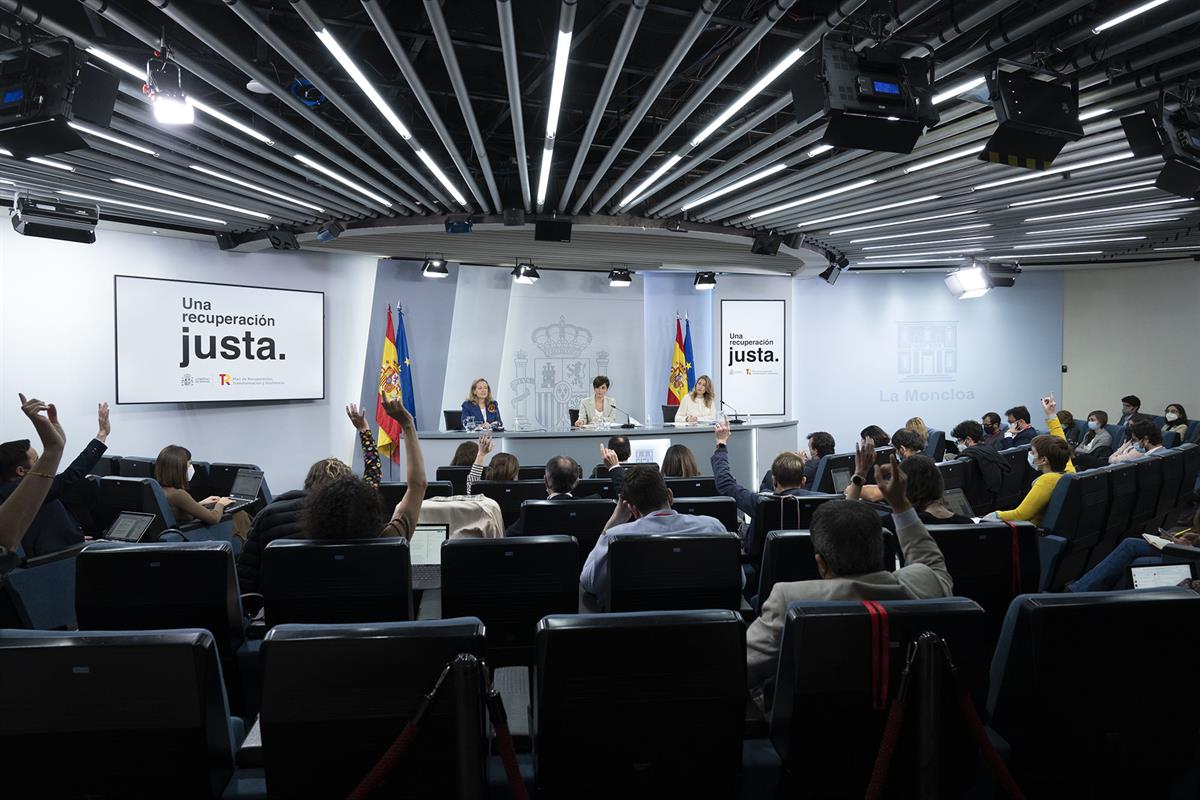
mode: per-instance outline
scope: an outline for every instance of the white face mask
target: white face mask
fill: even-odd
[[[194,479],[195,471],[193,464],[189,462],[187,469],[187,478],[189,482]]]
[[[1097,420],[1088,420],[1087,427],[1091,430],[1095,431],[1100,429],[1101,425]]]
[[[1169,412],[1165,414],[1165,419],[1169,422],[1174,422],[1179,419],[1179,415],[1173,412]]]

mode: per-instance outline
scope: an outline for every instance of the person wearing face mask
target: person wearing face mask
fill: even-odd
[[[209,526],[221,522],[225,507],[233,502],[233,498],[212,496],[198,502],[188,492],[189,482],[194,476],[191,453],[187,448],[176,445],[168,445],[161,450],[156,459],[154,467],[154,476],[162,488],[167,501],[179,525],[195,521]],[[240,512],[244,517],[246,512]]]
[[[891,443],[895,450],[897,463],[901,463],[911,457],[924,454],[926,443],[925,439],[914,429],[906,427],[896,430],[891,439]],[[873,485],[863,485],[856,490],[855,499],[859,498],[873,502],[881,502],[884,498],[880,489]],[[850,487],[846,487],[847,496],[850,496]]]
[[[1110,465],[1133,460],[1164,449],[1162,433],[1150,419],[1141,419],[1133,423],[1128,429],[1128,440],[1115,452],[1109,458]]]
[[[1070,449],[1056,414],[1056,400],[1052,394],[1042,399],[1045,415],[1050,434],[1034,436],[1027,458],[1030,467],[1041,473],[1017,508],[1009,510],[1000,510],[983,518],[1005,521],[1030,521],[1039,526],[1054,489],[1063,473],[1076,471],[1070,457]]]
[[[953,428],[951,434],[958,448],[960,456],[973,459],[978,465],[985,486],[992,495],[998,495],[1002,487],[1003,474],[1011,470],[1007,460],[992,446],[986,443],[985,436],[980,423],[970,420],[965,420]]]
[[[1121,398],[1122,410],[1122,415],[1117,424],[1121,426],[1126,427],[1132,423],[1142,419],[1148,419],[1147,415],[1140,413],[1141,399],[1137,396],[1133,395],[1129,395]]]
[[[1112,437],[1105,427],[1108,423],[1108,414],[1101,410],[1096,410],[1089,413],[1087,420],[1088,431],[1074,449],[1073,459],[1079,468],[1089,469],[1102,466],[1108,463],[1107,459],[1112,454],[1113,446]]]
[[[1037,435],[1036,429],[1032,428],[1029,410],[1022,405],[1008,409],[1005,413],[1009,427],[1005,432],[1002,442],[995,445],[999,448],[1006,449],[1018,447],[1031,443]],[[1058,424],[1057,416],[1054,423]]]
[[[999,448],[1002,440],[1004,436],[1004,432],[1001,425],[1001,416],[996,412],[988,412],[983,415],[981,422],[982,428],[984,435],[983,444],[991,445]]]
[[[1161,429],[1163,433],[1172,432],[1177,433],[1180,437],[1180,441],[1183,441],[1186,437],[1189,422],[1186,412],[1182,406],[1176,403],[1172,403],[1167,406],[1164,413],[1165,422]]]
[[[69,490],[93,470],[106,449],[106,440],[111,431],[108,403],[101,403],[97,408],[98,432],[80,454],[63,472],[53,476],[51,486],[36,516],[23,535],[21,545],[25,557],[29,558],[55,552],[83,542],[84,533],[61,499]],[[27,439],[0,443],[0,504],[9,498],[26,476],[45,477],[32,471],[40,456]]]

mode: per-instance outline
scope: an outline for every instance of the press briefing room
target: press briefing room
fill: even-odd
[[[313,798],[1055,800],[1200,798],[1200,315],[1200,5],[1184,0],[0,0],[0,343],[0,798],[88,800]]]

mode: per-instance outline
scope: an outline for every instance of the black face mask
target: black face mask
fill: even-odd
[[[995,424],[985,423],[983,426],[984,431],[990,434],[996,432],[999,426]]]

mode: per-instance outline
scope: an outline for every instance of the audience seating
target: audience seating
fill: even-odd
[[[155,478],[155,467],[156,459],[145,457],[125,456],[120,459],[120,477],[133,478]]]
[[[403,498],[407,489],[407,482],[381,482],[378,487],[385,510],[389,515],[394,508]],[[454,492],[452,485],[447,481],[433,481],[428,483],[423,499],[428,499],[434,497],[450,497]]]
[[[714,477],[702,477],[686,478],[678,477],[665,479],[666,484],[675,498],[694,497],[709,497],[718,496]]]
[[[1105,557],[1127,533],[1131,526],[1132,512],[1137,490],[1136,466],[1132,461],[1101,468],[1107,474],[1109,483],[1107,512],[1105,517],[1102,536],[1090,553],[1085,569],[1089,569]]]
[[[766,602],[775,584],[820,579],[809,530],[771,530],[766,537],[758,583],[755,610],[761,613],[762,604]],[[890,571],[897,567],[898,543],[895,534],[884,528],[884,554],[880,569]]]
[[[509,526],[520,517],[522,504],[528,500],[543,500],[547,498],[547,490],[543,480],[531,481],[499,481],[481,480],[473,484],[473,493],[489,497],[497,502],[501,510],[505,526]]]
[[[499,539],[463,539],[447,541],[442,548],[442,576],[440,594],[440,617],[478,617],[485,625],[489,663],[493,667],[533,664],[534,629],[542,617],[551,614],[574,613],[579,609],[579,546],[571,536],[525,536]],[[425,602],[423,598],[421,614],[425,617]]]
[[[962,464],[963,476],[963,484],[962,488],[966,499],[977,516],[982,516],[996,510],[998,493],[991,490],[984,481],[982,471],[977,461],[968,457],[963,457],[948,463],[955,464]],[[943,468],[946,464],[940,464],[939,469]]]
[[[94,511],[99,530],[106,530],[122,510],[152,514],[156,517],[144,535],[147,540],[152,541],[164,530],[170,528],[180,528],[160,486],[154,478],[138,478],[118,476],[107,476],[98,479],[96,496],[100,507]],[[200,527],[194,522],[185,529]]]
[[[697,609],[720,609],[739,610],[742,603],[742,573],[740,565],[741,539],[734,533],[706,534],[614,534],[609,539],[609,572],[610,594],[609,610],[616,612]]]
[[[678,513],[713,517],[725,526],[726,531],[738,533],[739,523],[739,514],[735,499],[728,497],[686,497],[675,499],[671,507]]]
[[[874,707],[872,617],[863,603],[856,601],[797,602],[789,606],[783,632],[771,714],[771,738],[785,765],[785,795],[789,797],[863,797],[879,747],[888,709]],[[927,697],[926,681],[913,674],[909,689],[908,710],[890,769],[885,797],[957,797],[973,781],[977,764],[976,748],[964,725],[948,676],[935,659],[933,675],[940,677],[942,692]],[[886,675],[887,701],[896,700],[908,647],[924,632],[933,632],[947,642],[961,682],[981,711],[984,705],[991,645],[985,633],[984,611],[972,600],[957,598],[883,602],[889,644]],[[937,760],[939,783],[933,792],[920,796],[916,789],[921,767],[932,758]],[[936,710],[923,719],[924,705]]]
[[[476,618],[437,621],[332,625],[285,625],[272,628],[262,643],[264,690],[260,720],[267,791],[271,798],[340,798],[348,795],[395,741],[447,664],[463,653],[484,658],[484,625]],[[392,771],[384,787],[371,797],[482,797],[485,784],[486,741],[480,680],[454,669],[446,681],[411,746]]]
[[[51,630],[68,630],[77,627],[75,609],[76,557],[85,545],[81,544],[63,550],[26,560],[19,566],[0,576],[0,628],[13,628]]]
[[[1073,473],[1064,473],[1056,484],[1042,519],[1042,528],[1047,534],[1062,537],[1066,543],[1056,563],[1042,565],[1048,576],[1045,586],[1046,590],[1057,590],[1081,575],[1086,568],[1091,553],[1102,539],[1110,501],[1110,483],[1108,471],[1103,468]]]
[[[1182,797],[1196,794],[1170,793],[1169,788],[1179,772],[1195,764],[1200,698],[1185,676],[1200,657],[1200,596],[1186,589],[1020,596],[1010,606],[992,665],[989,701],[990,725],[1011,746],[1010,768],[1027,797]],[[1146,684],[1164,683],[1160,689]]]
[[[1180,504],[1180,494],[1184,471],[1184,453],[1177,449],[1156,452],[1149,457],[1161,460],[1162,482],[1157,505],[1151,524],[1147,526],[1147,530],[1152,533],[1162,526],[1169,526],[1169,521]]]
[[[572,492],[573,497],[584,499],[618,499],[614,496],[613,489],[614,483],[612,479],[606,478],[583,478],[578,481]]]
[[[233,750],[240,742],[241,721],[230,719],[214,636],[202,629],[132,633],[95,632],[0,631],[0,686],[5,687],[0,705],[0,750],[10,768],[5,771],[3,795],[14,800],[55,797],[152,798],[185,798],[189,800],[220,798],[234,770]]]
[[[616,501],[601,499],[583,499],[560,501],[543,499],[525,501],[521,508],[521,536],[535,536],[561,534],[574,536],[578,542],[578,553],[580,567],[594,547],[616,507]]]
[[[1016,508],[1027,492],[1033,478],[1033,471],[1028,467],[1027,456],[1030,449],[1029,444],[1020,447],[1001,450],[1000,453],[1008,462],[1010,469],[1002,475],[1001,490],[996,499],[996,510],[1010,510]]]
[[[1125,425],[1107,424],[1103,428],[1110,434],[1112,445],[1112,449],[1114,452],[1125,442]],[[1113,418],[1119,419],[1119,415]]]
[[[1182,442],[1180,435],[1177,433],[1172,431],[1162,432],[1163,442],[1163,446],[1167,448],[1173,448],[1178,446]]]
[[[687,797],[737,797],[746,704],[745,626],[736,612],[724,610],[548,616],[538,624],[535,708],[538,798]]]
[[[832,472],[839,469],[847,470],[852,474],[855,468],[855,454],[851,453],[835,454],[822,456],[819,460],[811,482],[805,487],[811,491],[825,493],[834,493],[834,485]]]
[[[449,482],[453,489],[453,494],[458,495],[466,494],[466,480],[470,470],[470,466],[438,466],[435,472],[435,478],[437,482]]]
[[[517,479],[520,480],[544,480],[545,476],[545,464],[541,465],[519,465]]]
[[[753,540],[748,537],[745,548],[751,559],[751,563],[757,567],[761,560],[765,539],[769,532],[775,530],[797,530],[809,528],[813,514],[818,507],[831,500],[845,500],[844,496],[840,494],[794,496],[761,495],[757,498],[753,520]]]
[[[101,477],[111,475],[119,475],[119,465],[120,457],[115,455],[103,455],[99,459],[89,474]]]
[[[1138,535],[1155,517],[1162,488],[1163,468],[1162,459],[1142,457],[1132,462],[1135,466],[1136,491],[1130,517],[1129,532]]]
[[[247,705],[245,687],[238,656],[246,643],[245,624],[231,544],[222,541],[174,544],[127,544],[96,542],[86,545],[76,560],[75,606],[79,630],[124,631],[203,628],[213,635],[219,654],[229,700],[236,713],[242,714]]]
[[[267,628],[283,623],[360,623],[406,621],[412,617],[411,575],[408,543],[402,537],[349,540],[299,540],[279,539],[271,542],[263,549],[260,580]]]
[[[977,463],[971,458],[961,458],[955,460],[938,463],[937,468],[941,475],[945,490],[956,489],[963,490],[965,497],[972,466]]]
[[[226,463],[214,462],[209,465],[209,485],[208,490],[210,495],[228,496],[240,469],[248,469],[261,471],[260,467],[254,464],[244,463]],[[259,497],[260,506],[272,502],[272,495],[268,487],[268,483],[265,476],[260,486]]]
[[[1200,420],[1190,420],[1187,426],[1185,436],[1183,437],[1184,443],[1200,444]]]
[[[935,463],[941,462],[945,454],[946,448],[946,436],[944,431],[933,429],[929,429],[927,442],[923,454],[932,459]]]

